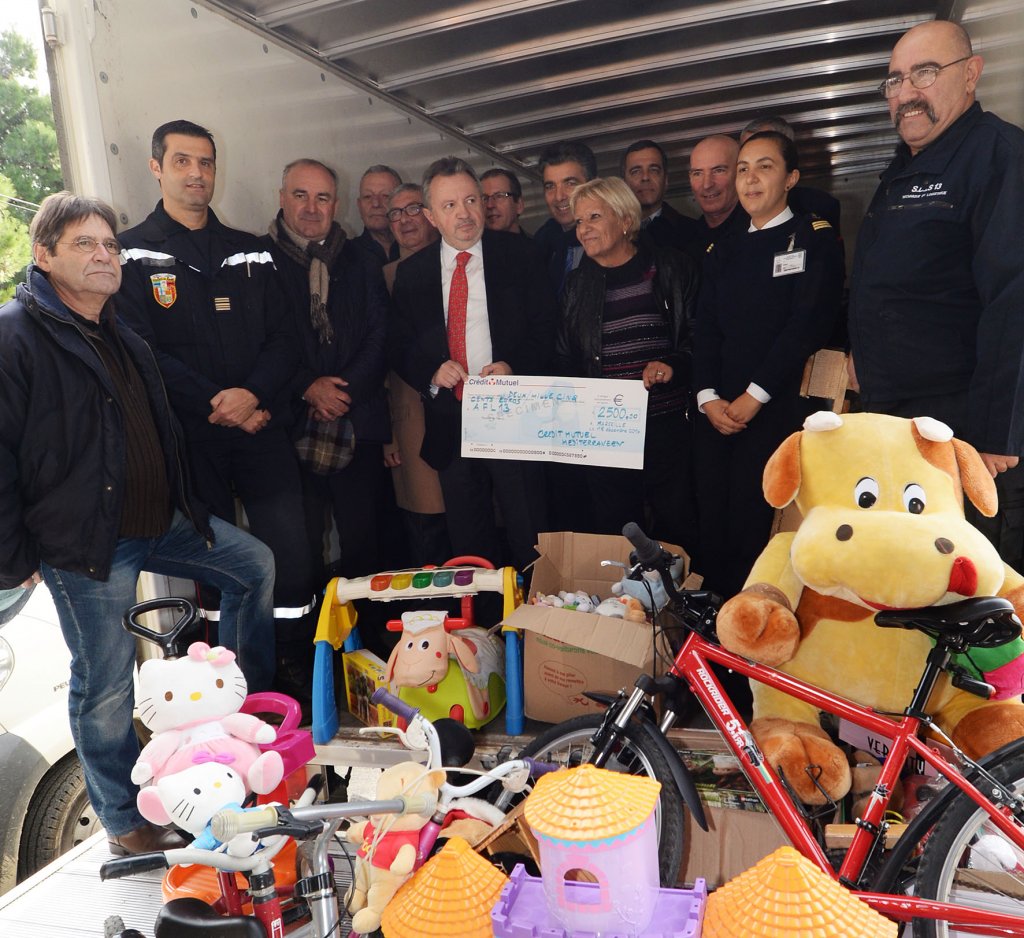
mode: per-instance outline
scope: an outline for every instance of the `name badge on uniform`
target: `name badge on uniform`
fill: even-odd
[[[774,257],[773,277],[781,277],[805,272],[806,258],[806,250],[801,249],[777,253]]]
[[[794,250],[795,244],[795,233],[791,233],[789,239],[786,251],[774,254],[773,277],[787,276],[804,272],[806,261],[806,250]]]

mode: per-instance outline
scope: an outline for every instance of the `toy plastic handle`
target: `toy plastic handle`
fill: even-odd
[[[661,545],[647,536],[635,522],[629,522],[622,528],[622,533],[636,549],[637,559],[640,563],[646,566],[653,566],[658,564],[661,560],[663,552]]]
[[[397,716],[409,723],[420,710],[402,701],[396,696],[387,691],[385,687],[378,687],[371,696],[371,702],[385,707]]]
[[[100,878],[105,881],[129,876],[144,872],[167,868],[169,864],[164,853],[160,852],[154,852],[112,859],[104,862],[100,869]]]
[[[129,632],[159,645],[167,658],[178,657],[177,638],[186,628],[194,622],[197,613],[195,604],[189,600],[181,597],[162,597],[134,605],[127,610],[122,621],[123,627]],[[181,613],[168,632],[149,628],[138,621],[141,616],[148,612],[162,609],[173,609]]]
[[[278,815],[277,806],[267,805],[259,808],[242,811],[230,809],[224,809],[215,813],[211,820],[211,831],[216,839],[222,842],[226,842],[241,833],[276,827],[278,823]]]
[[[535,778],[548,773],[556,771],[562,768],[561,765],[535,760],[529,757],[522,756],[522,760],[528,765],[531,776]]]

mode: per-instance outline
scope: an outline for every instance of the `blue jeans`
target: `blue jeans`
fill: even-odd
[[[83,769],[90,800],[108,834],[120,836],[145,824],[135,805],[138,789],[129,779],[140,750],[132,720],[134,702],[133,671],[136,656],[135,639],[120,624],[125,611],[137,602],[136,583],[142,571],[202,581],[221,589],[222,598],[218,643],[235,651],[251,692],[267,690],[274,676],[275,652],[273,610],[274,566],[272,552],[256,539],[218,518],[210,518],[216,541],[211,547],[180,511],[176,511],[167,532],[159,538],[123,538],[117,543],[109,577],[105,582],[41,564],[41,572],[53,597],[65,640],[72,654],[69,705],[71,730]]]

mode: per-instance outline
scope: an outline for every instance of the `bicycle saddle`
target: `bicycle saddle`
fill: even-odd
[[[157,917],[155,927],[155,938],[241,938],[267,938],[263,927],[256,918],[244,916],[221,917],[212,906],[197,898],[188,897],[169,900],[161,909]]]
[[[954,644],[969,647],[996,647],[1013,640],[1021,634],[1021,625],[1010,602],[999,597],[976,597],[945,605],[880,612],[875,615],[875,623],[881,627],[918,629],[937,639],[944,639]]]

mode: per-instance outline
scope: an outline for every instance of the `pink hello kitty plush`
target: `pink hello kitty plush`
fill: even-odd
[[[134,784],[156,783],[165,776],[205,762],[213,762],[232,767],[252,791],[262,795],[273,791],[283,778],[284,768],[281,755],[275,751],[261,752],[257,744],[273,742],[276,738],[276,730],[257,716],[238,712],[247,694],[245,678],[235,661],[235,653],[220,646],[212,648],[202,641],[189,646],[187,657],[176,659],[149,659],[139,668],[138,708],[141,720],[153,733],[152,740],[143,749],[131,773]]]

